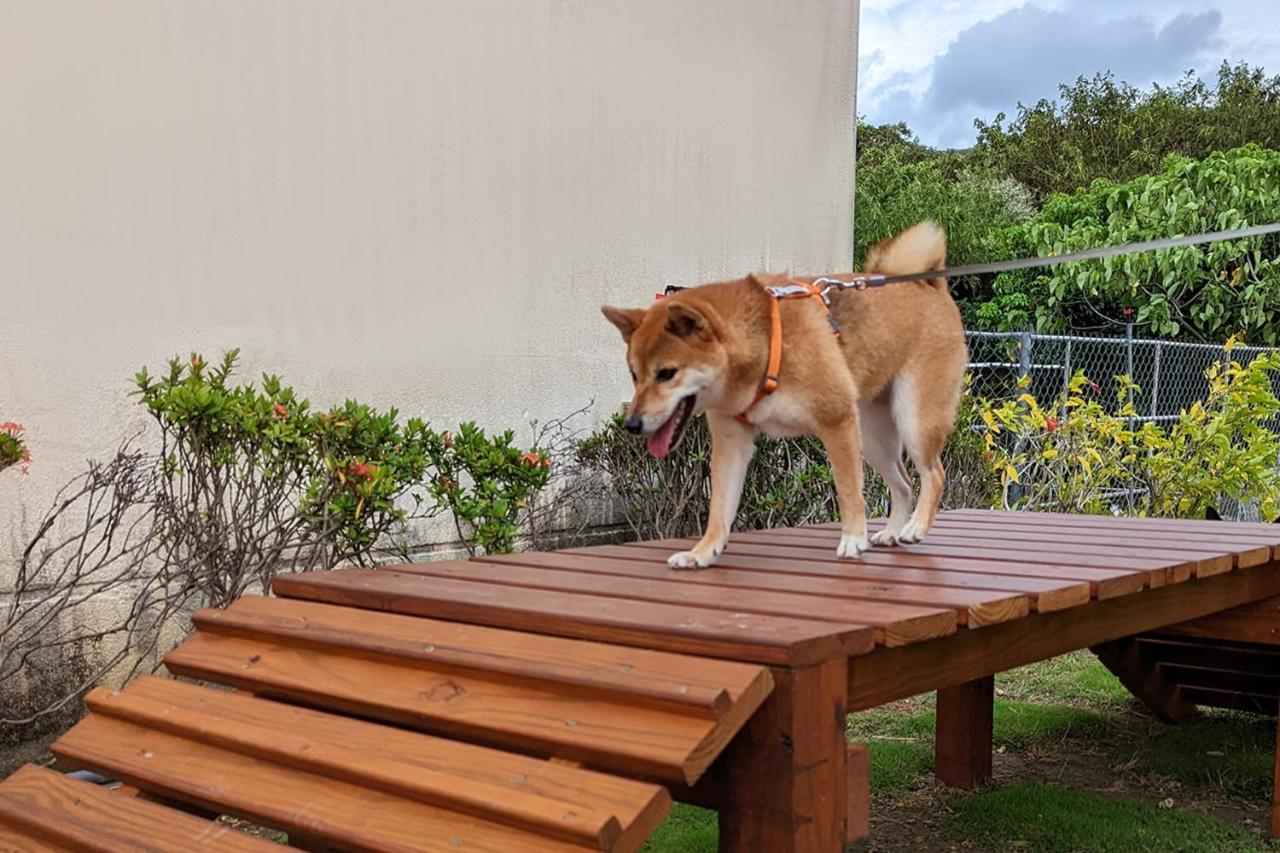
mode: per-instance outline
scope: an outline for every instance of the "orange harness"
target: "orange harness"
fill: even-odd
[[[812,298],[818,301],[835,335],[839,336],[839,328],[830,311],[825,289],[811,283],[792,280],[787,285],[764,288],[771,297],[769,351],[766,372],[750,405],[735,417],[742,425],[753,426],[747,416],[751,408],[778,388],[782,353],[782,328],[780,307],[779,303],[783,300],[801,298]]]

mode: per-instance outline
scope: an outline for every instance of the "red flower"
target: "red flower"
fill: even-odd
[[[1056,418],[1052,417],[1048,417],[1046,420],[1046,431],[1052,434],[1057,431],[1059,424]]]
[[[1100,386],[1094,380],[1089,380],[1089,386],[1093,393],[1097,394],[1096,393],[1100,392]]]
[[[365,463],[357,462],[352,461],[348,466],[348,471],[352,476],[361,478],[368,477],[371,471],[371,466]]]
[[[521,458],[523,462],[527,467],[534,468],[550,468],[550,460],[544,453],[535,451],[530,451],[523,454]]]
[[[288,409],[283,404],[277,403],[273,405],[273,410],[276,416],[282,419],[287,418],[289,414]]]

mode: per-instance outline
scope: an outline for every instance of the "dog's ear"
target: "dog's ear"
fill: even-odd
[[[646,314],[645,309],[621,309],[605,304],[601,309],[602,313],[621,333],[624,342],[628,342]]]
[[[665,330],[684,339],[695,337],[710,340],[712,336],[711,326],[706,316],[696,308],[682,302],[672,302],[667,305],[668,318]]]

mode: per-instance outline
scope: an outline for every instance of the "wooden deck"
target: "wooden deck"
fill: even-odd
[[[993,673],[1076,649],[1093,648],[1136,694],[1170,709],[1169,689],[1144,662],[1152,633],[1280,595],[1280,526],[957,511],[943,513],[927,542],[899,549],[876,548],[856,562],[835,559],[838,530],[825,526],[737,534],[715,568],[673,572],[664,559],[691,539],[280,577],[272,587],[281,600],[246,597],[224,612],[199,614],[196,634],[166,660],[171,671],[236,687],[275,707],[309,706],[342,722],[335,728],[308,721],[307,759],[271,746],[273,735],[294,725],[271,709],[230,704],[213,716],[149,679],[117,695],[94,694],[91,717],[54,749],[78,764],[118,774],[160,797],[199,807],[203,795],[177,760],[148,775],[125,746],[145,736],[171,752],[177,738],[224,762],[251,761],[264,788],[309,784],[317,797],[342,766],[361,769],[351,782],[396,798],[397,826],[434,818],[454,828],[480,823],[491,840],[540,837],[588,849],[631,849],[665,811],[664,794],[720,809],[722,851],[833,851],[866,831],[866,753],[844,742],[845,713],[924,692],[938,690],[938,776],[967,787],[989,778]],[[565,776],[551,792],[497,811],[492,790],[464,772],[468,764],[496,768],[550,756]],[[343,847],[353,843],[338,824],[299,823],[286,796],[269,807],[238,801],[232,811]],[[419,731],[366,767],[354,745],[380,737],[369,726]],[[564,791],[592,791],[594,785],[613,794],[573,799],[580,822],[569,828],[548,819]],[[402,765],[415,750],[464,781],[407,778]],[[254,737],[218,727],[219,714],[255,720]],[[455,740],[483,753],[461,761]]]

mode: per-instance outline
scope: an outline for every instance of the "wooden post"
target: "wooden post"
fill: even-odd
[[[1277,717],[1277,742],[1274,761],[1272,805],[1270,820],[1270,838],[1280,838],[1280,717]]]
[[[847,747],[846,754],[846,842],[852,843],[866,838],[870,834],[869,818],[870,802],[869,779],[869,750],[865,744],[849,743]]]
[[[846,830],[846,703],[848,679],[848,660],[840,658],[809,668],[797,670],[773,670],[774,691],[728,748],[719,763],[723,795],[720,813],[720,852],[731,853],[838,853],[844,849]]]
[[[935,775],[942,783],[963,789],[971,789],[988,781],[992,774],[992,756],[994,676],[989,675],[937,691],[935,759]]]

